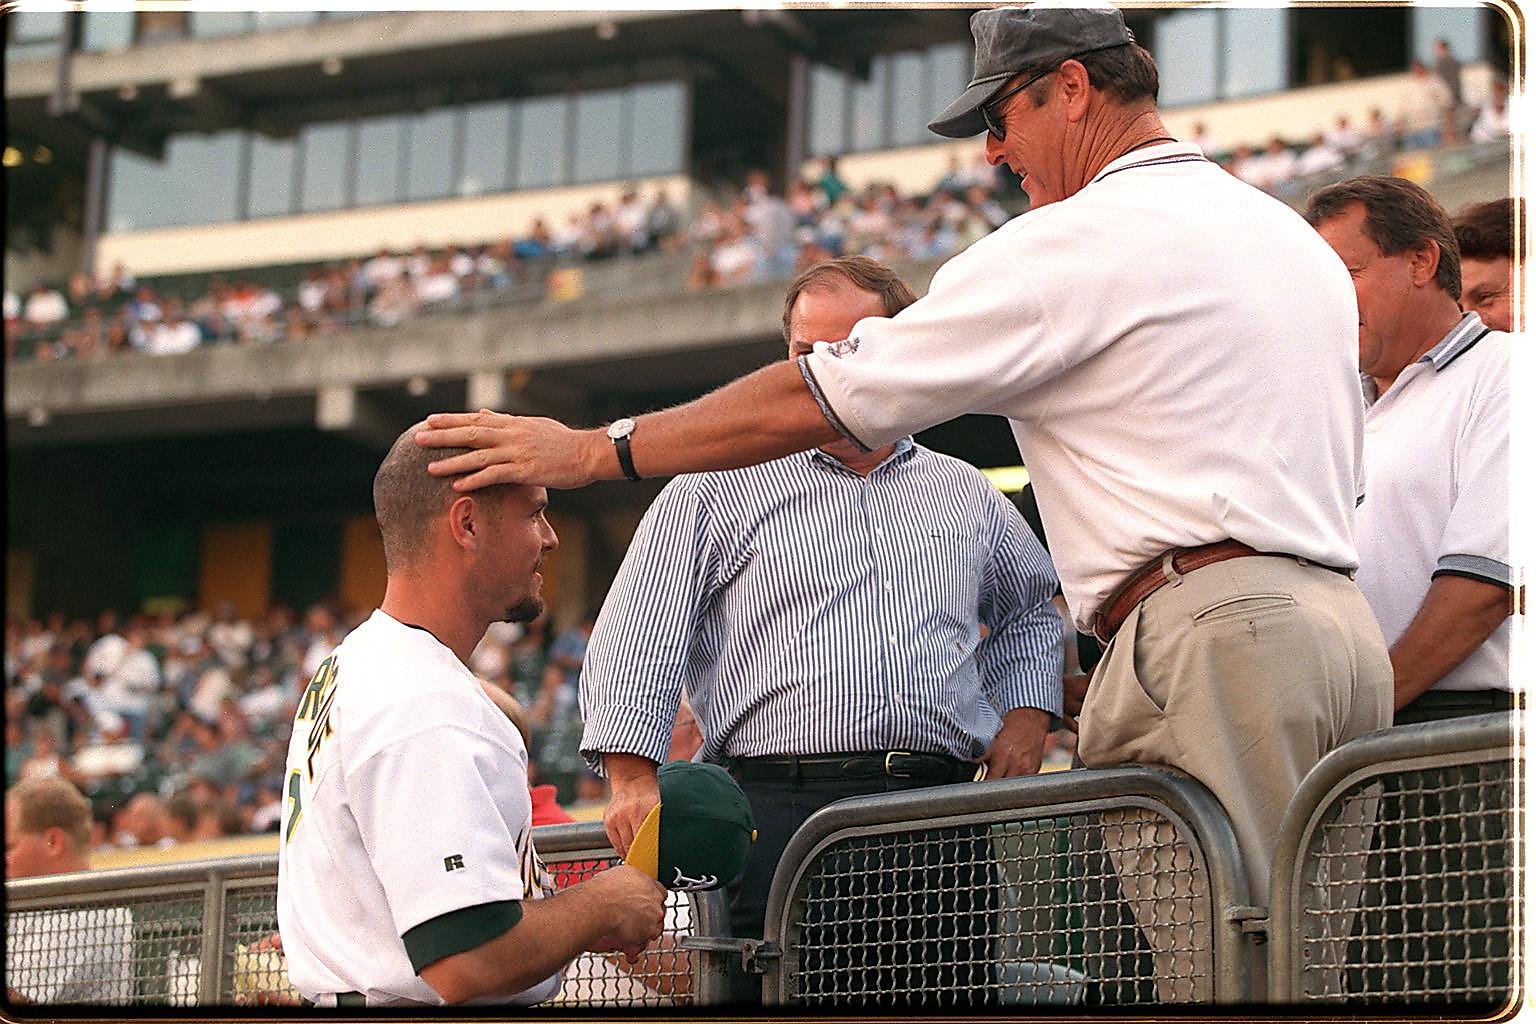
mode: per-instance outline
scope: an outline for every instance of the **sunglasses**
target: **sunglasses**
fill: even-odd
[[[999,110],[1004,103],[1045,76],[1060,69],[1056,67],[1051,67],[1036,74],[1018,86],[982,105],[979,111],[987,130],[1000,142],[1006,139],[1006,127]]]

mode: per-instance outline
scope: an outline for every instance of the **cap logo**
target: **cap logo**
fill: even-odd
[[[692,878],[684,874],[681,869],[674,868],[675,876],[674,882],[666,887],[670,889],[684,891],[695,891],[712,889],[719,886],[719,878],[715,875],[705,875],[698,878]]]

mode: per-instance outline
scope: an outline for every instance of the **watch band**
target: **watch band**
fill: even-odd
[[[631,453],[630,437],[628,433],[612,439],[614,444],[620,466],[626,478],[633,482],[640,482],[643,478],[636,472]]]

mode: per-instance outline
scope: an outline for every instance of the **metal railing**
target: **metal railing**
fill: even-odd
[[[93,871],[6,883],[7,959],[5,985],[30,1002],[127,1006],[298,1005],[300,995],[289,985],[284,958],[272,941],[277,932],[276,899],[277,856],[268,854],[196,862]],[[723,1001],[718,973],[699,953],[680,944],[693,934],[722,934],[727,926],[721,893],[671,894],[662,949],[631,966],[593,953],[576,958],[553,1005],[569,1007],[665,1007]],[[617,862],[600,822],[537,828],[536,845],[558,888],[573,883]]]
[[[1289,807],[1281,833],[1273,883],[1269,993],[1271,1002],[1480,1007],[1493,1011],[1510,1004],[1518,990],[1515,955],[1522,903],[1516,882],[1514,716],[1497,714],[1396,727],[1361,737],[1331,753],[1307,777]]]
[[[812,816],[792,839],[772,883],[765,932],[775,945],[756,951],[761,959],[778,958],[763,980],[765,1004],[903,1006],[1114,1005],[1245,1000],[1255,953],[1242,934],[1238,911],[1246,902],[1247,886],[1230,823],[1208,790],[1187,776],[1167,770],[1133,767],[926,789],[839,801]]]
[[[1385,730],[1347,743],[1312,769],[1291,803],[1279,840],[1269,917],[1252,905],[1230,822],[1207,789],[1177,771],[1141,767],[1071,772],[839,800],[811,817],[789,842],[770,890],[764,941],[731,939],[724,893],[672,894],[663,943],[636,966],[591,953],[575,960],[553,1005],[573,1008],[707,1006],[729,1002],[728,961],[763,976],[764,1003],[824,1007],[1087,1007],[1260,1002],[1500,1009],[1517,996],[1521,910],[1514,852],[1516,770],[1511,715],[1488,716]],[[6,987],[33,1002],[135,1006],[295,1004],[275,937],[276,856],[262,855],[8,881]],[[537,847],[558,886],[577,881],[617,860],[599,822],[536,829]],[[1268,933],[1268,993],[1261,984],[1261,932]]]

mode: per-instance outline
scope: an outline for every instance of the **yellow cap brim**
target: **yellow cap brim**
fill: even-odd
[[[659,802],[648,814],[635,834],[624,863],[642,871],[652,878],[658,878],[659,852],[659,835],[661,806]]]

